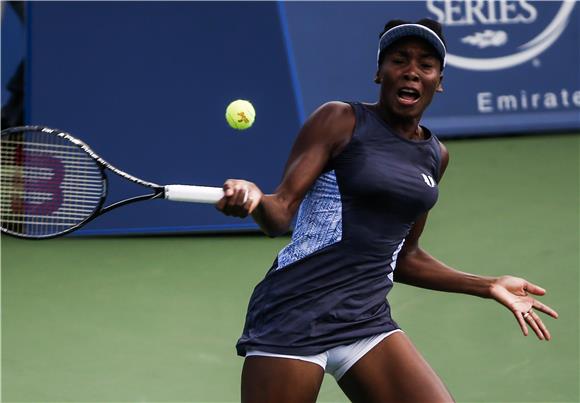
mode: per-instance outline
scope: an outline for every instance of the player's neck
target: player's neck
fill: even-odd
[[[420,120],[420,117],[403,117],[392,113],[379,101],[374,107],[379,116],[399,135],[410,140],[420,140],[424,139],[425,135],[419,124]]]

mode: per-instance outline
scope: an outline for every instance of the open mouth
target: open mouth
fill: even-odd
[[[402,88],[397,91],[397,95],[399,99],[400,102],[406,105],[410,105],[414,104],[418,101],[420,97],[420,93],[416,90],[411,88]]]

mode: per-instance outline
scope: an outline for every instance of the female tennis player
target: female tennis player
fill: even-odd
[[[281,250],[266,276],[256,287],[250,300],[243,333],[237,344],[238,355],[246,356],[242,373],[242,402],[315,402],[325,372],[332,374],[349,399],[355,402],[445,402],[454,400],[445,386],[392,318],[386,297],[394,281],[430,289],[468,294],[496,300],[512,312],[524,335],[528,335],[528,325],[542,341],[552,337],[537,312],[542,312],[556,318],[557,313],[531,296],[545,294],[543,289],[523,279],[510,276],[484,277],[458,271],[435,259],[419,246],[419,239],[438,194],[438,186],[449,161],[448,151],[429,130],[418,123],[437,92],[441,92],[446,50],[440,24],[428,19],[412,23],[396,20],[388,23],[379,39],[376,81],[380,86],[380,97],[375,104],[332,102],[323,105],[311,115],[300,131],[290,154],[282,181],[274,193],[266,195],[253,183],[242,180],[227,180],[224,185],[225,197],[216,205],[224,214],[243,217],[250,214],[268,236],[285,234],[296,211],[297,219],[291,243]]]

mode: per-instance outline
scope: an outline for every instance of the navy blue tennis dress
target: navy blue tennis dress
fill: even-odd
[[[386,297],[392,286],[397,256],[415,220],[433,206],[437,200],[440,159],[440,145],[437,139],[426,130],[428,139],[413,142],[398,135],[369,107],[360,103],[351,103],[356,120],[352,139],[341,154],[332,159],[302,201],[291,243],[282,249],[264,279],[256,286],[250,300],[243,333],[237,344],[237,354],[244,356],[248,350],[258,350],[271,353],[297,355],[313,355],[381,333],[397,329]]]

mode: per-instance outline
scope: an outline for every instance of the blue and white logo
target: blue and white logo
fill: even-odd
[[[445,26],[446,36],[448,46],[447,63],[452,66],[468,70],[487,71],[506,69],[534,60],[556,42],[569,24],[569,18],[575,6],[576,1],[568,0],[557,2],[537,2],[522,0],[467,0],[463,1],[447,0],[428,0],[425,5],[431,17]]]

